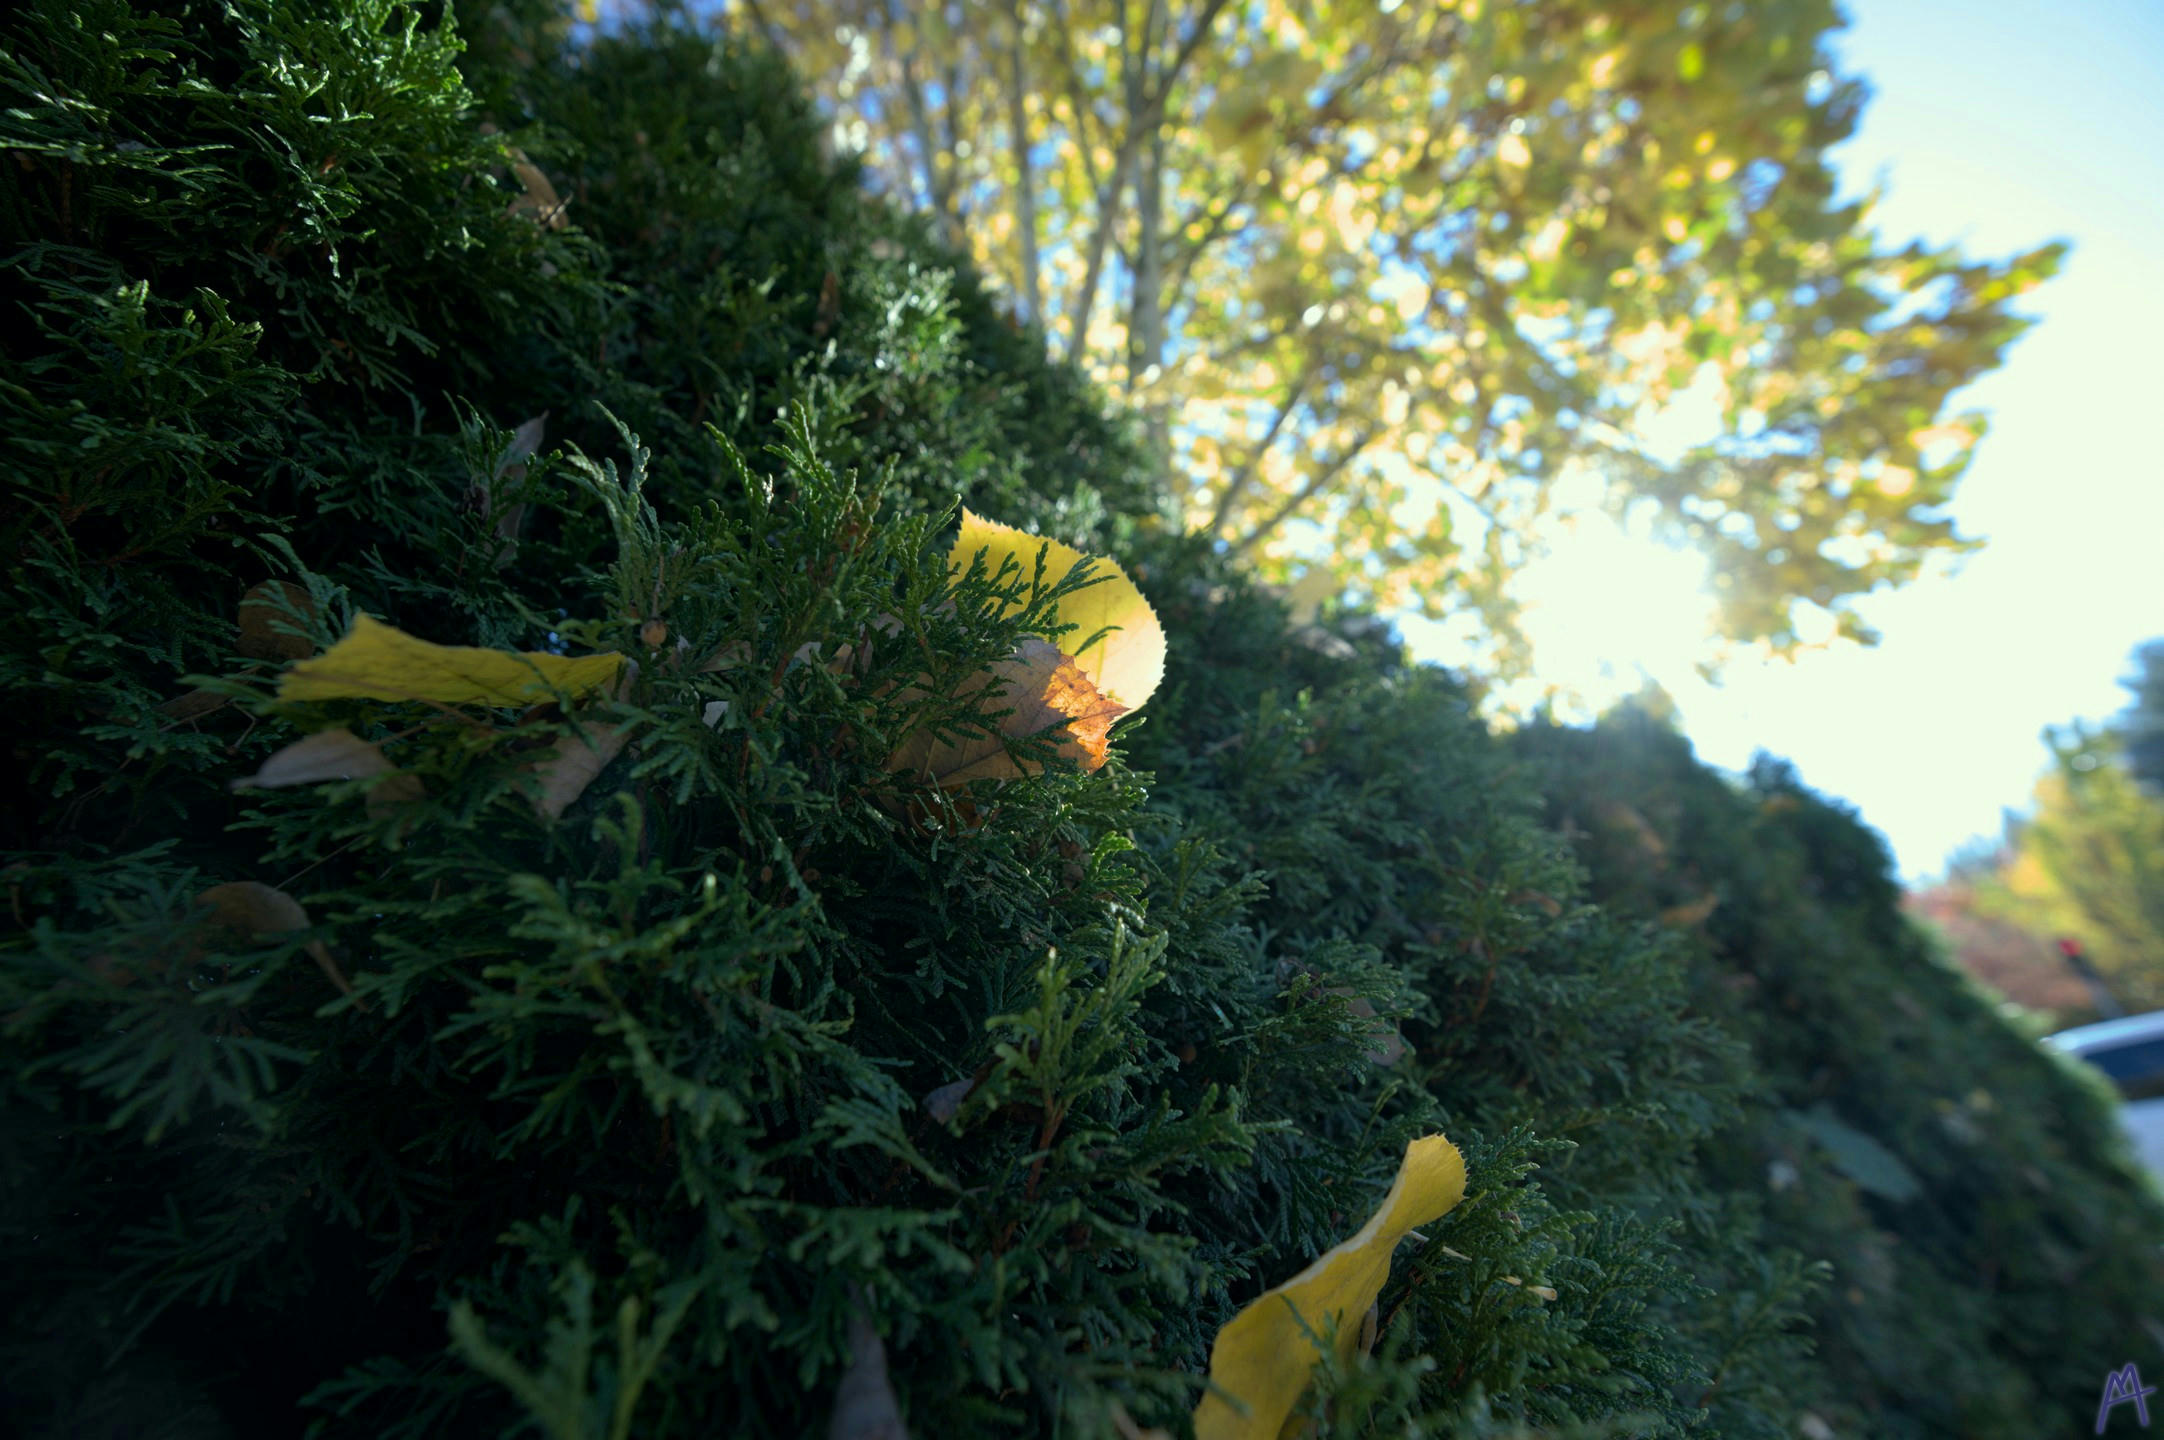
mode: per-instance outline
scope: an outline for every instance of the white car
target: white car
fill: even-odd
[[[2045,1037],[2045,1044],[2082,1059],[2104,1072],[2124,1099],[2119,1111],[2139,1157],[2159,1179],[2164,1179],[2164,1010],[2093,1023]]]

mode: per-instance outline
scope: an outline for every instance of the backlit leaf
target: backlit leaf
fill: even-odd
[[[1379,1209],[1355,1236],[1321,1256],[1301,1273],[1240,1311],[1219,1333],[1211,1351],[1210,1389],[1194,1412],[1196,1440],[1277,1440],[1308,1384],[1319,1354],[1308,1332],[1321,1336],[1334,1328],[1339,1356],[1349,1359],[1359,1346],[1362,1317],[1382,1291],[1396,1244],[1408,1232],[1445,1214],[1464,1197],[1465,1172],[1461,1153],[1445,1138],[1436,1134],[1409,1143],[1397,1177]]]
[[[277,696],[284,701],[359,699],[521,706],[553,700],[560,693],[575,697],[607,688],[616,682],[626,658],[615,653],[573,658],[530,652],[521,653],[432,644],[362,614],[348,636],[319,657],[298,663],[282,677]]]
[[[988,572],[995,574],[1010,556],[1021,565],[1025,577],[1034,574],[1039,551],[1044,552],[1046,582],[1055,583],[1085,559],[1091,560],[1094,583],[1058,603],[1055,623],[1077,625],[1060,642],[1063,647],[1083,647],[1069,653],[1100,692],[1128,712],[1138,708],[1153,694],[1164,673],[1165,636],[1152,608],[1120,566],[1110,559],[1086,556],[1075,548],[990,521],[965,509],[960,533],[950,556],[950,568],[959,575],[981,554]],[[999,608],[1001,616],[1021,605],[1012,601]]]

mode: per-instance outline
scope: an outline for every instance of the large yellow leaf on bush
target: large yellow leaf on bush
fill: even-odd
[[[607,688],[617,680],[626,658],[615,653],[573,658],[534,652],[522,653],[432,644],[361,614],[349,634],[321,656],[295,664],[280,680],[278,698],[293,701],[355,698],[521,707],[550,700],[559,692],[575,696]]]
[[[965,509],[960,533],[950,556],[950,570],[963,574],[980,552],[989,573],[996,574],[1007,557],[1017,560],[1026,578],[1034,573],[1039,551],[1045,552],[1045,580],[1054,584],[1084,559],[1091,559],[1093,584],[1058,603],[1055,623],[1078,626],[1059,641],[1062,647],[1079,646],[1102,630],[1108,633],[1079,651],[1067,651],[1100,693],[1127,712],[1140,708],[1163,678],[1166,644],[1162,627],[1146,599],[1115,560],[1089,556],[1061,542],[1027,534],[1015,528],[990,521]],[[1001,616],[1021,607],[1018,601],[999,606]]]
[[[1319,1337],[1334,1323],[1340,1356],[1349,1359],[1359,1343],[1360,1319],[1376,1301],[1386,1280],[1396,1243],[1410,1230],[1439,1218],[1463,1199],[1466,1171],[1459,1151],[1438,1134],[1409,1143],[1397,1177],[1379,1209],[1354,1237],[1325,1253],[1302,1272],[1241,1310],[1219,1333],[1211,1352],[1210,1377],[1213,1388],[1201,1401],[1194,1414],[1196,1440],[1278,1440],[1308,1383],[1319,1353],[1302,1324]],[[1226,1399],[1227,1394],[1245,1406],[1246,1414]]]

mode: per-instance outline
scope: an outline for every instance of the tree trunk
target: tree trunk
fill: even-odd
[[[1017,193],[1016,218],[1019,244],[1017,298],[1025,318],[1043,324],[1040,270],[1037,240],[1037,218],[1024,76],[1025,30],[1020,0],[1010,0],[1011,48],[1009,55],[1008,94],[1011,141],[1014,151]]]
[[[1138,190],[1139,231],[1132,328],[1136,343],[1129,391],[1149,384],[1164,358],[1165,334],[1163,303],[1162,185],[1161,180],[1164,148],[1162,131],[1154,132],[1144,152]],[[1168,441],[1166,411],[1161,400],[1152,398],[1143,402],[1150,441],[1162,452]]]

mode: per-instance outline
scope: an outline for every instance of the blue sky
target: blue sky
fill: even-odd
[[[2023,307],[2042,322],[2014,347],[2004,368],[1955,397],[1955,408],[1990,411],[1993,426],[1951,509],[1964,532],[1989,542],[1955,571],[1868,599],[1860,609],[1884,643],[1809,653],[1794,663],[1737,663],[1716,690],[1692,676],[1704,565],[1594,523],[1563,542],[1545,574],[1528,577],[1538,607],[1532,625],[1542,677],[1599,699],[1634,690],[1646,674],[1668,687],[1702,759],[1739,769],[1759,747],[1794,760],[1809,784],[1853,803],[1890,840],[1905,878],[1928,877],[1964,839],[1998,832],[2002,807],[2023,806],[2048,756],[2038,736],[2045,725],[2117,711],[2129,651],[2164,627],[2164,221],[2164,4],[2154,0],[2063,0],[2050,6],[1994,0],[1855,0],[1839,49],[1844,71],[1864,75],[1874,90],[1857,138],[1836,154],[1851,193],[1883,186],[1875,221],[1888,244],[1919,236],[1995,257],[2061,237],[2074,243],[2066,268]]]

